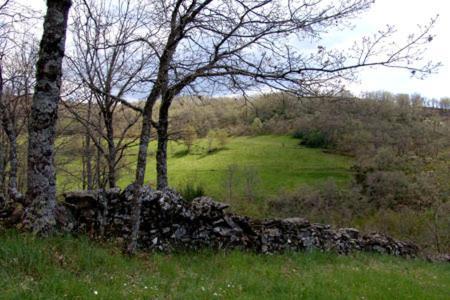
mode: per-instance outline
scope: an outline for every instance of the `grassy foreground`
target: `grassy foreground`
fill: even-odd
[[[117,248],[107,245],[99,245],[83,238],[59,237],[44,240],[35,238],[27,234],[19,234],[14,231],[2,231],[0,235],[0,299],[214,299],[449,299],[450,283],[450,264],[433,264],[422,261],[412,261],[384,256],[364,254],[343,257],[327,253],[302,253],[268,256],[236,252],[222,253],[205,252],[167,255],[159,254],[143,254],[133,258],[123,257]]]

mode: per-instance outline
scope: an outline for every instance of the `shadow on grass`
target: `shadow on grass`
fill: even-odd
[[[189,155],[190,153],[188,149],[184,149],[186,150],[181,150],[174,153],[172,156],[176,158],[179,158]]]
[[[199,156],[199,159],[201,159],[217,153],[222,151],[229,150],[227,147],[222,147],[220,148],[214,148],[210,150],[208,150]]]

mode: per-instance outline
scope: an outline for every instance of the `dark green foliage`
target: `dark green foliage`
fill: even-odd
[[[183,198],[185,200],[189,202],[198,197],[201,197],[205,195],[205,191],[203,187],[201,185],[192,183],[193,182],[187,182],[179,191]]]
[[[293,135],[294,138],[300,139],[300,143],[299,144],[307,147],[314,148],[330,148],[332,147],[332,143],[329,137],[327,137],[325,133],[324,133],[319,130],[309,130],[302,129],[295,131]]]

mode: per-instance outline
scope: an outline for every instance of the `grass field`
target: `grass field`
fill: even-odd
[[[351,176],[349,169],[352,160],[348,157],[325,153],[319,149],[312,149],[299,146],[297,140],[287,136],[259,136],[255,137],[239,137],[231,138],[224,148],[208,154],[207,149],[207,141],[203,138],[195,144],[192,150],[188,155],[185,145],[174,142],[170,143],[168,149],[168,169],[170,185],[177,188],[190,184],[202,186],[207,194],[219,200],[228,201],[230,189],[226,188],[229,176],[230,169],[234,169],[231,190],[233,200],[240,199],[232,204],[242,211],[245,206],[258,206],[258,203],[246,203],[246,181],[250,182],[256,201],[264,199],[284,189],[293,189],[301,185],[313,185],[331,178],[338,183],[347,182]],[[134,162],[136,155],[136,148],[132,148],[125,159],[132,164],[128,170],[121,170],[119,185],[123,187],[132,182],[134,175]],[[147,164],[146,182],[153,186],[155,185],[155,156],[151,155]],[[62,186],[68,186],[62,182],[68,178],[63,174],[58,178]],[[72,169],[80,168],[79,162],[73,161]],[[66,189],[76,189],[80,187],[78,182],[78,186],[69,185]],[[152,143],[150,152],[155,153],[155,144]],[[247,209],[247,212],[252,213],[253,209]]]
[[[302,253],[268,256],[237,252],[221,253],[204,252],[200,253],[180,253],[175,255],[147,254],[132,258],[122,256],[117,248],[107,245],[98,245],[83,238],[59,237],[48,239],[37,239],[27,234],[19,234],[13,231],[0,232],[0,299],[274,299],[448,299],[450,288],[450,264],[433,264],[422,261],[413,261],[377,255],[361,254],[350,256],[338,256],[328,253]]]

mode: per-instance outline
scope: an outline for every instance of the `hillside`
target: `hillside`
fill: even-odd
[[[325,153],[320,149],[313,149],[300,146],[298,140],[288,136],[265,135],[267,136],[237,137],[228,138],[226,145],[222,148],[214,143],[214,150],[208,153],[207,139],[200,139],[195,142],[190,153],[187,152],[187,147],[183,144],[172,141],[169,145],[168,171],[170,176],[170,185],[182,190],[186,185],[203,188],[205,194],[222,201],[231,202],[235,208],[247,213],[261,215],[261,208],[264,204],[264,200],[282,190],[291,190],[303,185],[315,185],[330,179],[340,183],[348,182],[351,177],[349,169],[352,161],[350,157]],[[131,183],[134,177],[133,171],[136,157],[136,147],[129,149],[126,157],[127,163],[132,168],[121,170],[120,175],[119,186],[124,187]],[[146,182],[155,187],[155,158],[152,154],[147,163]],[[61,186],[65,186],[65,190],[81,189],[79,180],[72,185],[72,178],[63,173],[58,178]],[[75,159],[71,166],[72,171],[81,168],[81,161]],[[152,151],[155,152],[155,143],[152,143]]]
[[[204,252],[200,253],[179,253],[175,255],[141,254],[132,259],[122,256],[119,249],[109,244],[101,245],[90,242],[86,238],[56,237],[45,240],[12,231],[2,231],[0,235],[0,281],[1,299],[207,299],[358,299],[448,299],[450,268],[448,264],[439,265],[417,260],[407,260],[383,256],[364,254],[348,256],[338,256],[328,253],[302,253],[268,256],[237,252],[219,253]]]

